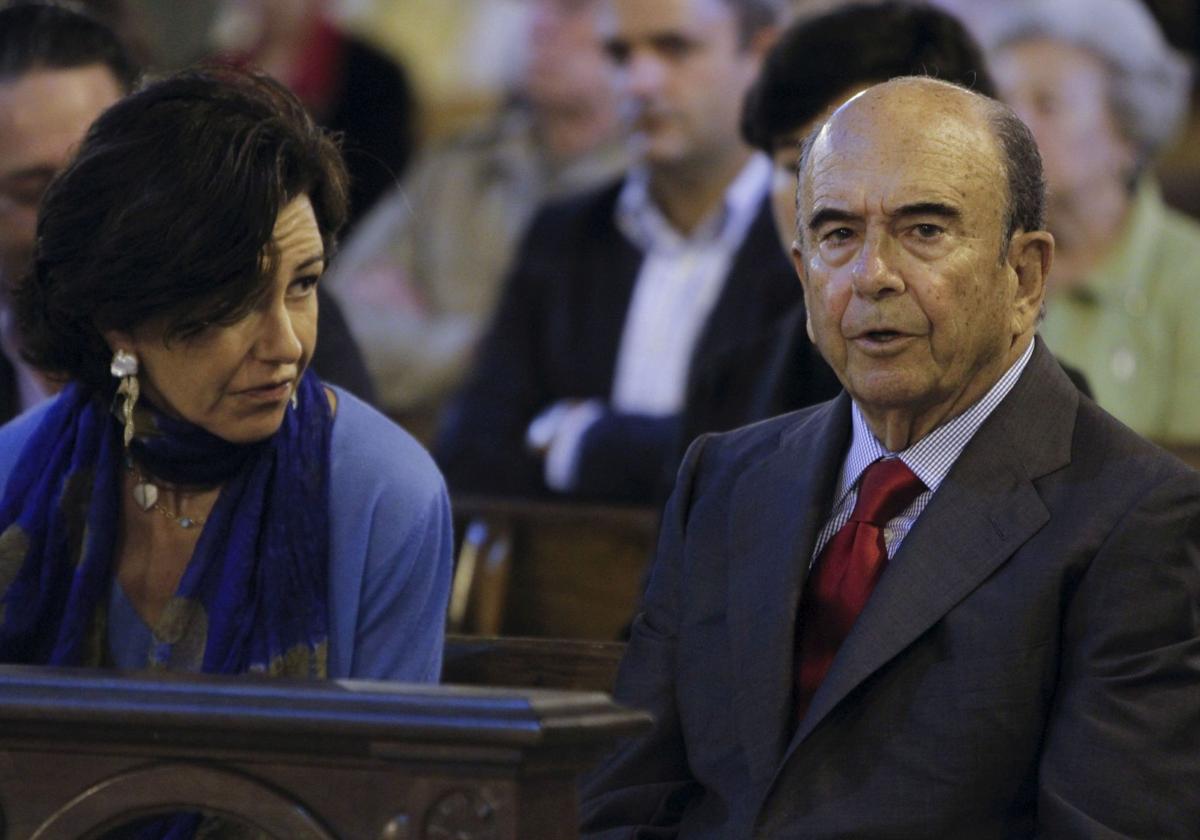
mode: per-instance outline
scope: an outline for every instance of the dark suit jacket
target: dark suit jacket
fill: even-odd
[[[618,230],[614,216],[620,183],[544,208],[534,221],[520,249],[496,315],[465,388],[449,410],[435,453],[453,490],[537,497],[546,493],[540,460],[527,454],[524,444],[525,429],[535,416],[560,398],[609,399],[624,322],[644,255]],[[780,250],[766,199],[733,259],[726,281],[693,353],[692,370],[722,349],[762,331],[800,301],[800,283]],[[593,426],[583,440],[580,456],[581,496],[621,501],[651,501],[661,486],[664,471],[672,470],[679,425],[677,417],[663,418],[609,412]]]
[[[6,355],[0,352],[0,426],[19,414],[20,400],[19,390],[17,382],[16,371]]]
[[[850,401],[846,397],[724,435],[701,438],[690,450],[665,520],[659,555],[618,679],[617,698],[656,714],[655,732],[621,747],[586,783],[582,813],[586,837],[787,838],[1200,838],[1200,475],[1130,432],[1079,394],[1040,342],[1015,388],[980,428],[889,564],[798,727],[793,719],[793,639],[796,610],[817,533],[826,520],[849,436]]]
[[[842,389],[841,383],[807,336],[803,303],[799,303],[774,323],[771,328],[723,352],[696,369],[691,377],[681,426],[680,455],[701,432],[727,430],[822,402],[836,396]]]
[[[322,380],[340,386],[371,405],[376,403],[375,390],[360,349],[335,298],[320,283],[317,290],[319,303],[318,318],[318,339],[311,363],[312,368]]]

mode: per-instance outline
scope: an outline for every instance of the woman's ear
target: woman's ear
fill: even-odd
[[[119,350],[123,350],[129,353],[135,353],[135,344],[132,334],[123,330],[109,329],[100,332],[111,352],[115,353]]]

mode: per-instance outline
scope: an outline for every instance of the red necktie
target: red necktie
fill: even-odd
[[[797,719],[802,719],[812,698],[831,665],[838,650],[867,601],[888,559],[884,536],[885,525],[908,507],[925,488],[921,480],[898,458],[877,460],[864,471],[855,505],[850,518],[833,536],[821,552],[806,582],[799,610],[796,674],[797,692]]]

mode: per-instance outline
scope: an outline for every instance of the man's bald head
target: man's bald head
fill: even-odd
[[[824,143],[833,143],[863,131],[879,133],[884,126],[888,143],[904,143],[932,136],[964,140],[971,132],[987,140],[978,150],[981,165],[990,158],[997,181],[995,187],[1004,200],[1004,228],[1001,251],[1017,230],[1043,230],[1045,215],[1045,184],[1040,156],[1032,133],[1010,108],[996,100],[951,83],[925,77],[902,77],[874,86],[848,101],[809,135],[801,145],[798,191],[798,202],[802,204],[814,151]]]
[[[1023,128],[1000,104],[954,85],[910,76],[870,88],[841,106],[805,145],[800,179],[798,247],[792,250],[804,291],[810,335],[866,418],[874,434],[892,451],[900,451],[976,402],[1032,343],[1053,252],[1053,238],[1038,225],[1041,192],[1024,190],[1030,170],[1040,180],[1036,149]],[[1033,163],[1020,164],[1026,146]]]

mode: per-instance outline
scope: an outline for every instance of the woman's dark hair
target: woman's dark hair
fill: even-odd
[[[107,394],[113,387],[108,371],[111,351],[101,335],[107,330],[131,330],[157,319],[165,325],[164,341],[186,338],[211,325],[230,325],[248,313],[267,292],[274,260],[269,247],[279,210],[296,197],[309,195],[328,258],[346,213],[346,174],[337,143],[315,124],[297,99],[281,85],[265,75],[216,66],[182,72],[147,86],[109,108],[91,127],[74,161],[49,186],[40,209],[33,272],[16,290],[14,303],[28,361],[49,373],[76,379]]]
[[[747,143],[771,153],[777,138],[791,133],[820,115],[835,98],[850,88],[878,83],[900,76],[926,75],[957,84],[991,97],[995,93],[979,46],[955,18],[935,8],[907,1],[850,5],[821,16],[799,20],[790,26],[767,55],[759,76],[744,99],[741,128]]]

